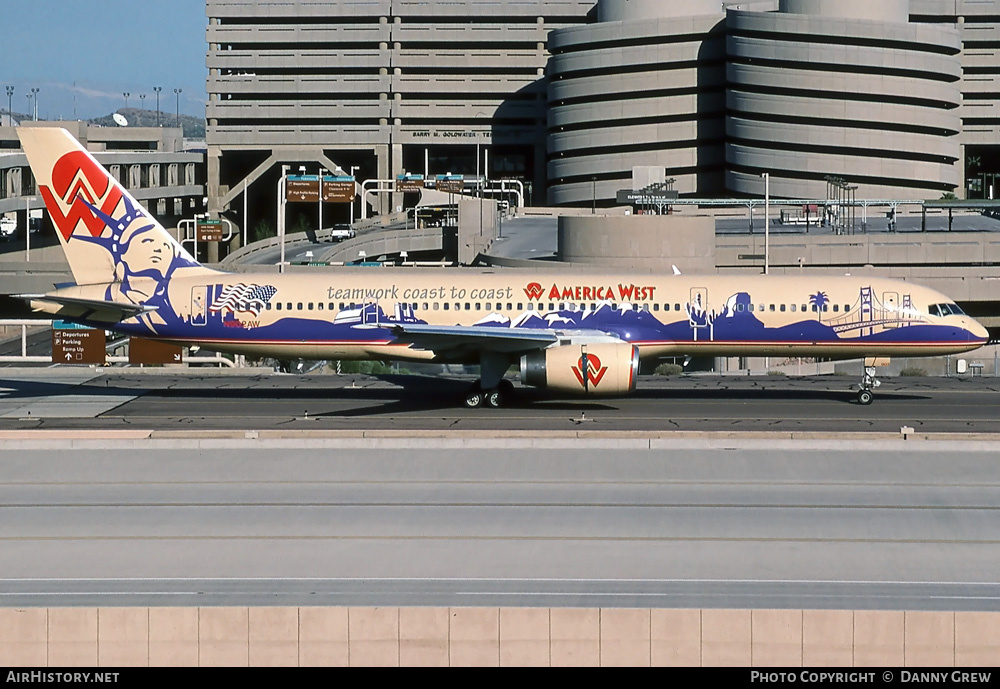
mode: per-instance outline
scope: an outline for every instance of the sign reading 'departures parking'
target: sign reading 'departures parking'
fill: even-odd
[[[106,339],[104,330],[86,328],[78,326],[60,327],[55,323],[52,332],[52,362],[64,364],[104,364],[106,360]]]

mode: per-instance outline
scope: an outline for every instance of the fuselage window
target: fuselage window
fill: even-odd
[[[287,310],[292,310],[293,306],[293,304],[289,302],[286,306]]]
[[[835,313],[839,312],[839,304],[834,304],[833,309],[833,310]]]
[[[653,305],[653,310],[654,312],[658,312],[660,310],[660,306],[659,303],[657,303]]]
[[[808,310],[806,304],[802,304],[801,306],[801,310],[802,312],[806,312]]]
[[[471,310],[471,304],[467,302],[466,304],[465,302],[465,310]]]
[[[646,311],[644,312],[649,313],[650,309],[649,304],[643,304],[643,311]]]
[[[518,303],[517,305],[517,309],[518,311],[522,311],[523,309],[523,305],[522,303]]]
[[[786,311],[786,306],[785,304],[781,304],[780,307],[780,312],[782,312],[782,313]]]
[[[461,304],[459,303],[455,303],[454,306],[454,310],[458,311],[461,310]]]
[[[791,312],[796,312],[797,310],[797,305],[795,304],[791,304],[790,307]]]
[[[829,306],[827,305],[823,305],[822,310],[824,312],[828,312],[829,310]]]
[[[277,310],[282,310],[282,304],[279,302],[275,304],[276,311]]]
[[[681,306],[679,303],[675,303],[674,306],[674,310],[677,311],[681,311]]]
[[[736,306],[736,311],[739,312],[743,312],[744,310],[744,304],[740,303],[739,302]]]
[[[848,305],[844,305],[843,311],[846,313],[850,311],[850,306]]]
[[[270,302],[268,302],[265,306],[265,310],[271,310],[272,306]]]
[[[506,306],[508,311],[512,310],[512,304],[508,302]]]
[[[475,305],[475,310],[479,311],[482,310],[482,303],[478,302]]]
[[[771,312],[775,312],[776,308],[774,304],[770,304],[769,307],[769,311]]]
[[[337,310],[336,309],[336,307],[335,303],[331,303],[328,305],[328,309],[331,311]]]
[[[345,308],[345,303],[341,302],[339,305],[339,309],[342,310],[346,309]]]
[[[434,302],[433,305],[433,310],[439,310],[440,306],[441,305],[437,302]]]
[[[318,302],[320,303],[317,303],[317,309],[320,310],[324,310],[324,305],[322,302]]]
[[[446,302],[443,305],[443,309],[445,310],[449,310],[450,306],[450,304]]]
[[[422,309],[426,311],[427,310],[429,310],[429,303],[425,302],[424,301]]]
[[[307,310],[313,310],[314,307],[314,303],[311,302],[307,304]]]

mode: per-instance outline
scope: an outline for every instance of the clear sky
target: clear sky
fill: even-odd
[[[125,106],[123,92],[129,92],[128,107],[142,107],[139,95],[145,93],[144,107],[155,110],[154,85],[161,86],[160,109],[167,114],[175,111],[174,87],[183,89],[179,99],[180,113],[204,117],[206,66],[206,8],[204,0],[0,0],[0,84],[16,87],[11,106],[14,113],[28,113],[32,103],[25,97],[32,87],[38,88],[38,112],[41,119],[85,119],[106,115]],[[0,89],[0,109],[7,109],[6,92]]]

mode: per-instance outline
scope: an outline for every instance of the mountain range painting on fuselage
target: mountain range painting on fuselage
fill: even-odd
[[[67,131],[58,128],[21,126],[18,132],[76,283],[44,294],[21,295],[34,309],[59,318],[132,335],[230,353],[286,359],[380,359],[480,364],[482,375],[465,404],[498,406],[513,387],[503,376],[511,365],[520,363],[522,382],[558,393],[593,395],[626,394],[634,389],[640,360],[676,356],[817,356],[837,358],[941,355],[972,350],[987,342],[987,331],[940,293],[920,285],[866,276],[796,276],[646,275],[625,270],[600,274],[579,270],[505,270],[349,267],[286,273],[225,273],[199,264]],[[859,401],[870,403],[875,371],[866,366]]]
[[[429,269],[349,268],[280,275],[215,275],[216,281],[176,276],[166,288],[165,298],[155,313],[121,321],[115,329],[128,334],[199,345],[219,351],[297,358],[379,358],[424,361],[436,358],[436,352],[401,346],[391,332],[394,325],[417,324],[559,331],[600,331],[636,345],[642,358],[684,355],[773,355],[841,357],[862,356],[914,356],[956,353],[982,344],[986,336],[930,315],[930,307],[958,309],[943,296],[915,285],[875,278],[758,276],[738,277],[673,275],[640,279],[643,300],[576,301],[560,297],[586,293],[574,283],[601,284],[600,294],[618,297],[635,286],[621,282],[622,275],[555,274],[544,277],[535,272]],[[87,298],[87,288],[74,286],[72,295]],[[538,296],[537,286],[545,283],[554,286]]]

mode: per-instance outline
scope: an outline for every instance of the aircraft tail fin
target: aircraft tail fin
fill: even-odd
[[[54,127],[21,126],[17,131],[46,207],[51,218],[77,285],[104,284],[127,281],[130,275],[154,276],[160,279],[168,278],[175,268],[182,267],[213,273],[217,272],[200,265],[67,130]]]

